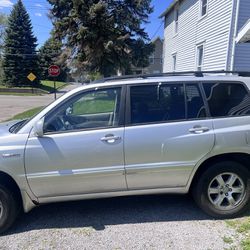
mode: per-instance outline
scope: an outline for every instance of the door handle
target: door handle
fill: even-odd
[[[209,131],[209,128],[208,127],[198,126],[194,126],[193,128],[189,129],[189,132],[192,133],[197,134],[201,134]]]
[[[117,141],[121,140],[121,137],[119,136],[115,136],[111,134],[107,135],[106,136],[101,138],[101,141],[104,142],[111,144],[115,143]]]

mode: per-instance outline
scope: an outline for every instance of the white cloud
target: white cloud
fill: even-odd
[[[43,7],[43,5],[36,3],[38,4],[35,4],[36,7]]]
[[[40,13],[35,13],[35,16],[42,17],[42,14]]]
[[[12,7],[13,3],[12,4],[11,0],[0,0],[0,8],[5,7]]]

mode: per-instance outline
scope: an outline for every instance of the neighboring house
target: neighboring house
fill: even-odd
[[[159,37],[155,38],[157,39],[152,40],[152,42],[155,46],[155,48],[154,52],[149,58],[149,66],[145,68],[134,68],[133,71],[134,74],[145,74],[162,73],[163,71],[163,42],[161,38]]]
[[[188,71],[201,70],[205,71],[216,70],[227,70],[250,71],[250,44],[241,44],[237,43],[237,39],[238,34],[250,17],[250,0],[174,0],[165,12],[160,16],[165,18],[164,43],[164,60],[163,72],[180,71]]]

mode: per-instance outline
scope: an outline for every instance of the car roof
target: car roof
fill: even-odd
[[[244,83],[250,90],[250,77],[246,77],[231,75],[233,76],[227,75],[215,75],[217,76],[212,75],[212,76],[207,75],[202,77],[190,76],[175,76],[153,77],[142,78],[134,76],[136,77],[133,78],[123,79],[116,78],[105,80],[105,79],[85,85],[74,90],[76,91],[83,90],[87,89],[104,87],[115,86],[127,85],[136,84],[140,85],[141,84],[162,83],[189,82],[195,83],[206,82],[219,82],[217,81],[224,82],[235,82]]]

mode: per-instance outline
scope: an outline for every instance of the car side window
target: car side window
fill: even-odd
[[[69,99],[67,102],[61,105],[45,117],[44,133],[59,132],[73,130],[91,129],[98,128],[102,128],[113,127],[118,126],[119,120],[120,107],[121,97],[121,88],[112,88],[108,89],[99,89],[82,93]]]
[[[206,111],[204,101],[199,88],[199,85],[195,84],[186,84],[186,92],[187,110],[187,118],[190,119],[196,119],[206,117]]]
[[[157,84],[159,85],[144,86],[132,86],[130,89],[131,113],[131,124],[140,124],[160,122],[169,121],[181,120],[185,119],[185,105],[184,84],[165,84],[167,85]]]
[[[243,84],[235,83],[203,83],[203,85],[206,96],[210,111],[212,117],[238,116],[250,115],[250,98],[249,93],[246,89]]]

